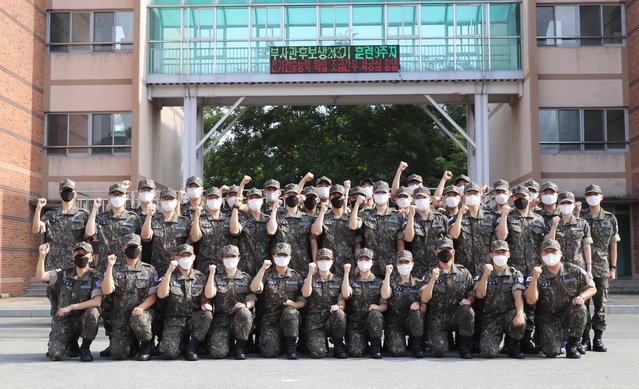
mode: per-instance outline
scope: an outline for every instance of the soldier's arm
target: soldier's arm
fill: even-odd
[[[381,298],[379,303],[378,306],[378,311],[384,313],[382,312],[386,312],[388,308],[388,303],[387,305],[386,299]]]
[[[152,224],[152,219],[154,214],[153,210],[154,206],[150,204],[147,216],[143,225],[142,228],[140,236],[143,241],[148,241],[152,239],[153,235]]]
[[[404,250],[405,247],[404,240],[400,238],[396,242],[397,250],[398,252]]]
[[[396,197],[396,192],[400,185],[400,181],[403,171],[407,168],[408,164],[402,161],[400,163],[392,182],[390,195],[393,200],[394,201]]]
[[[102,292],[106,297],[115,291],[115,287],[113,273],[113,267],[115,263],[115,255],[109,255],[107,261],[107,265],[101,287]]]
[[[250,287],[251,291],[258,294],[262,292],[264,287],[263,282],[263,278],[266,271],[273,263],[269,260],[265,260],[263,264],[254,278],[251,283]]]
[[[523,295],[524,291],[521,289],[519,289],[514,292],[515,309],[516,308],[517,315],[524,315],[524,300]]]
[[[463,217],[459,214],[458,213],[455,217],[455,221],[449,229],[448,232],[451,239],[458,239],[461,233],[461,225]]]
[[[322,204],[319,211],[318,215],[315,221],[311,227],[311,234],[315,237],[320,236],[323,230],[324,217],[325,213],[327,210],[327,206],[326,204]]]
[[[315,263],[311,262],[310,264],[309,262],[309,268],[307,276],[305,281],[302,287],[301,292],[303,297],[308,298],[312,293],[312,280],[316,267]]]
[[[89,216],[85,230],[85,237],[93,237],[96,233],[96,221],[97,213],[102,204],[102,199],[98,198],[94,200],[90,215]]]
[[[156,293],[152,293],[137,307],[144,311],[149,309],[155,303],[157,299],[157,295]]]
[[[193,219],[190,231],[190,238],[193,243],[198,242],[201,238],[202,237],[202,233],[200,227],[200,220],[201,210],[199,206],[195,208],[194,212]]]
[[[485,266],[481,277],[478,283],[476,284],[475,289],[475,294],[476,298],[480,299],[484,298],[486,294],[487,288],[488,279],[492,271],[492,269]]]
[[[410,206],[406,221],[406,224],[404,228],[403,235],[403,240],[406,242],[411,242],[414,238],[414,224],[415,208],[412,206]]]
[[[499,240],[505,240],[508,236],[507,222],[508,210],[507,212],[508,208],[509,207],[505,206],[502,208],[502,213],[500,219],[500,220],[495,231],[496,238]]]
[[[311,260],[314,261],[316,260],[316,256],[318,249],[318,245],[316,237],[311,235],[310,241],[311,249]]]
[[[532,305],[536,303],[539,297],[538,286],[538,280],[541,273],[541,268],[536,266],[533,270],[530,281],[528,282],[528,286],[524,294],[527,304]]]
[[[610,266],[614,266],[615,267],[610,269],[610,275],[609,279],[612,280],[616,279],[617,254],[617,241],[611,241],[609,245],[609,254]]]
[[[211,299],[215,297],[217,293],[217,290],[215,282],[215,274],[216,266],[214,265],[209,265],[209,275],[205,288],[204,292],[205,296],[209,299]]]
[[[165,274],[162,280],[158,286],[156,292],[158,298],[162,299],[167,297],[169,293],[169,289],[171,278],[172,272],[176,269],[177,265],[177,260],[172,260],[169,265]]]
[[[271,214],[269,220],[267,224],[267,234],[271,236],[275,235],[278,229],[277,212],[279,205],[279,200],[277,200],[273,205],[271,210]]]
[[[48,243],[46,243],[39,246],[39,256],[36,268],[36,279],[40,281],[46,282],[50,282],[50,274],[47,272],[45,270],[44,262],[47,255],[49,253],[50,247]]]
[[[37,204],[32,223],[32,233],[37,234],[42,233],[45,227],[45,223],[41,221],[41,213],[43,208],[47,202],[45,198],[39,198]]]
[[[392,293],[391,286],[390,278],[393,270],[393,265],[387,265],[386,268],[385,276],[381,287],[381,292],[380,294],[382,299],[386,299],[390,298]]]
[[[239,208],[237,208],[233,207],[231,213],[229,229],[230,234],[233,236],[238,236],[241,232],[241,226],[239,220]]]
[[[351,265],[350,263],[344,265],[344,274],[343,278],[341,291],[341,295],[344,300],[348,299],[352,296],[353,292],[350,286],[350,282],[349,279],[350,275]]]
[[[358,218],[359,208],[363,201],[364,201],[364,197],[360,195],[353,206],[351,213],[349,217],[349,222],[348,226],[349,230],[356,230],[359,228],[358,225]]]
[[[439,270],[440,269],[436,268],[431,271],[431,276],[427,284],[423,286],[420,292],[420,297],[423,304],[427,303],[431,300],[433,293],[434,285],[439,275]]]

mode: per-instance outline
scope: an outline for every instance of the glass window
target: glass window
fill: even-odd
[[[369,39],[384,39],[384,6],[353,6],[353,18],[352,35],[354,40]]]
[[[110,155],[114,153],[130,153],[132,122],[131,113],[115,113],[113,114],[47,114],[45,119],[46,125],[46,155],[66,155],[73,156],[86,155],[90,152],[95,155]],[[111,146],[119,145],[128,147],[93,147],[96,146]]]
[[[624,143],[607,143],[607,149],[618,149],[625,150],[627,137],[626,128],[627,128],[624,110],[614,110],[610,109],[606,111],[606,140],[609,142],[619,141]]]
[[[109,114],[94,114],[92,124],[92,145],[112,145],[112,127],[111,122],[112,116]],[[93,148],[93,154],[112,154],[112,148]]]
[[[70,38],[71,25],[70,22],[70,13],[66,12],[52,12],[50,15],[49,42],[53,44],[70,43]],[[59,52],[66,53],[69,49],[69,45],[52,45],[49,50],[51,52]]]
[[[113,145],[131,145],[132,119],[132,115],[129,113],[117,113],[113,115]],[[130,148],[114,148],[114,152],[117,153],[129,152]]]
[[[539,46],[555,46],[555,39],[540,39],[546,37],[555,37],[554,24],[554,7],[537,7],[536,12],[536,24],[538,40],[537,41]]]
[[[601,17],[601,7],[598,5],[583,5],[579,7],[580,23],[580,35],[582,36],[581,43],[582,46],[594,46],[601,45],[601,39],[599,38],[602,34]],[[592,38],[584,38],[586,37],[594,37]]]
[[[67,146],[67,135],[68,115],[64,114],[49,114],[46,121],[47,127],[46,146]],[[66,155],[66,149],[62,148],[52,148],[47,150],[47,155]]]
[[[593,141],[601,142],[605,141],[604,132],[605,125],[604,120],[604,110],[584,110],[584,141],[588,142]],[[585,150],[604,150],[604,143],[596,144],[592,144],[586,143],[584,146]]]
[[[248,41],[249,36],[248,11],[247,7],[221,7],[217,9],[217,15],[216,36],[218,41],[223,40],[227,40]]]
[[[577,6],[555,6],[555,29],[557,37],[573,37],[573,39],[557,39],[556,42],[557,46],[576,46],[577,41],[574,37],[578,36],[577,28],[578,24],[577,10]]]
[[[89,114],[80,114],[78,115],[69,115],[69,135],[68,146],[88,146],[88,120]],[[68,151],[69,155],[76,154],[86,154],[89,150],[86,148],[77,148],[71,147]]]
[[[73,12],[72,15],[72,19],[71,42],[76,43],[81,43],[90,42],[91,31],[90,24],[90,13],[86,12]],[[85,52],[90,50],[90,45],[70,45],[70,52]]]
[[[127,11],[120,11],[116,12],[50,12],[49,17],[49,53],[88,52],[92,50],[96,52],[109,52],[123,50],[132,50],[133,32],[133,12]],[[120,42],[124,43],[115,45],[111,42]]]
[[[287,7],[284,9],[285,15],[284,25],[286,29],[286,40],[303,40],[312,41],[314,45],[317,38],[317,7]]]
[[[622,6],[616,5],[602,5],[603,15],[603,35],[609,38],[604,38],[604,44],[621,44],[624,42],[622,37],[624,33],[622,19]]]
[[[558,138],[559,142],[566,141],[571,142],[576,141],[576,142],[580,141],[579,116],[579,110],[559,110],[558,115]],[[570,144],[559,144],[559,151],[580,151],[580,145]]]
[[[568,6],[540,6],[536,8],[537,42],[538,46],[586,46],[619,45],[624,43],[624,39],[623,6],[617,5],[570,5]]]
[[[115,16],[113,12],[96,12],[94,15],[94,42],[114,42],[114,32]],[[94,52],[109,52],[113,51],[113,44],[106,44],[104,45],[94,45]]]

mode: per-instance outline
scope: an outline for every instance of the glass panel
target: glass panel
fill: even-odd
[[[233,8],[229,7],[217,8],[217,20],[216,33],[217,40],[235,40],[247,43],[249,38],[248,13],[248,8],[246,7]]]
[[[115,42],[133,42],[133,12],[115,12]],[[132,44],[115,44],[115,51],[132,51]]]
[[[184,0],[184,5],[213,5],[215,4],[215,0]]]
[[[616,141],[624,142],[627,141],[626,132],[625,110],[614,110],[610,109],[606,111],[607,142]],[[607,149],[626,149],[626,143],[612,143],[607,145]]]
[[[577,27],[578,23],[577,10],[577,6],[555,6],[555,12],[556,36],[575,37],[578,35]],[[557,39],[556,42],[557,46],[577,46],[577,39]]]
[[[68,115],[64,114],[47,114],[47,127],[46,146],[67,146],[67,125]],[[47,155],[66,155],[66,149],[47,149]]]
[[[491,37],[506,36],[521,36],[520,17],[520,9],[519,4],[489,4],[490,20],[490,33]],[[539,22],[539,12],[537,15],[537,22]]]
[[[252,36],[256,38],[276,38],[281,37],[281,8],[272,8],[252,8]]]
[[[83,114],[77,115],[71,114],[69,117],[69,146],[84,146],[88,145],[88,114]],[[76,154],[88,154],[88,148],[71,148],[67,151],[69,155]]]
[[[317,38],[317,7],[285,7],[285,18],[284,23],[286,31],[286,40],[311,40],[315,41]]]
[[[190,43],[190,49],[188,54],[190,59],[188,64],[190,74],[214,74],[215,54],[215,43],[211,41],[198,41]],[[179,54],[179,49],[175,51],[177,56]],[[179,63],[179,58],[176,58],[176,62]]]
[[[150,26],[150,40],[167,40],[180,41],[181,37],[181,10],[176,8],[163,8],[161,9],[153,9],[153,14],[151,15]]]
[[[543,110],[539,109],[539,134],[541,142],[558,142],[557,117],[557,110]],[[558,145],[552,144],[544,145],[543,143],[540,148],[542,153],[557,153],[559,149]]]
[[[384,23],[383,6],[353,6],[353,18],[352,37],[357,40],[370,38],[371,39],[384,39]],[[363,44],[361,41],[357,44]]]
[[[114,26],[115,16],[113,12],[96,12],[94,15],[94,42],[114,42]],[[113,51],[113,44],[101,45],[96,44],[94,47],[94,52],[109,52]]]
[[[619,38],[604,38],[604,44],[622,44],[624,31],[622,21],[622,6],[614,5],[603,5],[603,36],[614,36]]]
[[[423,5],[421,10],[422,38],[443,37],[448,37],[447,26],[452,25],[453,4],[445,5],[441,5]]]
[[[113,115],[113,135],[114,145],[131,145],[132,119],[132,115],[129,113],[117,113]],[[130,152],[130,147],[123,147],[121,148],[114,148],[114,153],[126,153]]]
[[[112,145],[112,114],[93,114],[92,123],[92,145]],[[96,155],[103,154],[112,154],[112,148],[92,148],[92,154]]]
[[[447,71],[454,70],[454,58],[453,53],[454,39],[427,39],[422,41],[422,71]]]
[[[604,141],[604,110],[584,110],[584,141]],[[604,143],[599,144],[584,144],[585,150],[604,150]]]
[[[52,12],[50,14],[49,39],[50,43],[66,43],[70,42],[70,13],[66,12]],[[67,45],[53,45],[49,47],[49,52],[54,53],[61,52],[66,53],[69,49]]]
[[[539,37],[551,37],[555,36],[554,25],[554,7],[550,6],[546,7],[539,7],[539,5],[536,9],[536,19],[537,37],[538,35],[537,44],[539,46],[555,46],[555,39],[543,39]]]
[[[473,4],[471,5],[457,5],[456,9],[457,27],[457,35],[478,35],[482,33],[483,27],[483,7],[480,5]]]
[[[579,6],[580,22],[580,36],[589,37],[597,37],[602,35],[601,16],[601,7],[598,5],[583,5]],[[582,46],[598,46],[602,45],[602,40],[598,38],[582,38],[580,42]]]
[[[558,110],[558,138],[559,142],[566,141],[580,141],[580,125],[579,110]],[[581,144],[560,144],[559,147],[560,152],[571,151],[581,151]]]
[[[182,1],[183,0],[151,0],[150,5],[181,5]]]
[[[490,70],[521,70],[520,52],[521,52],[521,38],[492,38],[490,41]]]
[[[350,44],[351,35],[349,25],[349,7],[331,7],[329,8],[320,8],[320,37],[339,37],[339,40],[345,42],[341,44]]]
[[[90,25],[90,13],[86,12],[72,12],[71,15],[72,27],[71,38],[71,42],[78,43],[82,43],[91,42]],[[86,52],[90,50],[90,45],[70,45],[70,52]]]

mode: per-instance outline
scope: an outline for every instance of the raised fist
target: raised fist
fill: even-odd
[[[251,182],[252,178],[250,176],[246,175],[242,178],[241,184],[245,184],[244,185],[250,182]]]
[[[36,205],[37,209],[41,209],[45,207],[47,203],[47,202],[46,198],[39,198]]]
[[[93,203],[93,209],[94,209],[98,210],[102,205],[103,200],[100,198],[96,198]]]
[[[539,266],[537,266],[533,268],[533,269],[532,275],[537,277],[541,275],[542,271],[542,268]]]
[[[511,209],[509,205],[505,204],[504,204],[502,208],[502,215],[507,215],[510,211]]]
[[[174,259],[170,262],[169,267],[170,270],[174,270],[178,267],[179,263],[178,261]]]
[[[493,270],[493,265],[491,264],[485,264],[484,267],[484,273],[486,274],[490,274]]]
[[[440,273],[440,269],[438,268],[433,268],[431,272],[431,279],[435,280],[439,277]]]
[[[304,182],[308,182],[314,179],[314,177],[313,173],[309,172],[307,172],[303,179]]]
[[[386,266],[386,274],[388,275],[392,274],[393,269],[393,265],[391,264],[387,265]]]
[[[443,175],[443,178],[446,180],[448,180],[452,178],[453,177],[453,173],[450,171],[445,171]]]
[[[560,217],[558,216],[554,216],[552,219],[552,224],[553,226],[557,226],[558,225],[560,221]]]
[[[265,260],[263,263],[262,268],[265,270],[269,269],[272,265],[272,261],[268,260]]]
[[[107,257],[107,262],[108,266],[109,266],[113,267],[115,264],[117,260],[117,256],[113,254],[112,254]]]
[[[308,273],[309,275],[313,275],[315,272],[317,267],[315,263],[314,262],[310,262],[308,267],[309,269]]]
[[[216,265],[211,264],[208,268],[209,268],[209,271],[211,275],[214,275],[216,272]]]
[[[352,265],[349,263],[345,263],[343,267],[344,267],[344,274],[349,274],[351,270]]]
[[[398,168],[398,171],[403,172],[408,166],[407,162],[401,161]]]
[[[45,243],[39,246],[39,251],[40,255],[46,256],[49,252],[50,251],[50,247],[49,243]]]
[[[131,181],[129,180],[123,180],[122,182],[122,186],[126,189],[128,189],[130,187],[131,183]]]

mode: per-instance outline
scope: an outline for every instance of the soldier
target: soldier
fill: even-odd
[[[145,361],[151,357],[153,311],[150,309],[156,301],[156,289],[159,279],[154,267],[141,261],[141,238],[135,234],[127,234],[122,248],[125,258],[125,263],[117,264],[117,255],[109,255],[105,274],[101,289],[105,296],[112,295],[112,330],[110,340],[110,354],[113,359],[120,360],[126,358],[131,350],[131,345],[134,340],[142,342],[138,356],[138,360]]]
[[[344,338],[346,330],[346,316],[344,312],[344,301],[340,294],[342,278],[334,275],[331,270],[334,263],[332,250],[325,248],[318,250],[316,262],[310,263],[307,277],[302,288],[302,294],[307,300],[308,315],[305,328],[307,345],[311,356],[315,358],[321,358],[328,352],[326,336],[332,336],[334,347],[332,357],[342,359],[347,358],[344,342]],[[325,204],[321,204],[324,209]]]
[[[228,245],[222,249],[222,260],[225,269],[223,273],[210,276],[206,288],[206,298],[215,298],[215,313],[211,327],[208,347],[211,356],[218,359],[225,358],[229,353],[229,342],[234,343],[234,357],[238,360],[245,360],[246,343],[249,338],[253,324],[253,316],[251,312],[256,303],[256,295],[249,290],[253,278],[248,274],[237,269],[241,258],[238,246]],[[210,265],[214,273],[214,265]]]
[[[50,252],[50,243],[44,243],[39,248],[39,257],[36,270],[36,279],[48,283],[55,291],[58,298],[59,307],[52,320],[52,328],[49,339],[49,347],[48,356],[55,361],[62,360],[67,353],[69,347],[69,343],[79,336],[83,338],[82,344],[79,349],[80,359],[83,363],[93,361],[93,357],[90,350],[90,345],[97,335],[99,315],[98,308],[101,304],[102,294],[100,287],[102,282],[101,275],[89,266],[93,251],[91,245],[85,242],[79,242],[73,250],[73,257],[74,266],[64,269],[58,268],[45,272],[45,259]]]
[[[313,217],[317,216],[317,212],[319,195],[318,189],[312,186],[308,186],[310,187],[305,187],[302,191],[302,195],[304,199],[303,204],[300,208],[301,211],[306,214]]]
[[[356,186],[349,189],[348,194],[348,209],[349,213],[352,211],[356,202],[358,197],[361,196],[363,205],[359,207],[358,212],[359,213],[363,212],[366,208],[364,204],[366,201],[366,197],[363,188]]]
[[[495,206],[490,210],[497,215],[501,215],[503,210],[504,206],[508,206],[508,201],[511,195],[509,188],[509,182],[502,179],[498,179],[493,185],[493,195],[495,202]]]
[[[186,179],[185,190],[189,200],[187,204],[181,205],[180,209],[183,217],[184,216],[193,221],[194,214],[196,209],[200,208],[204,205],[204,201],[202,199],[202,195],[204,190],[204,186],[202,178],[196,176],[192,176]]]
[[[376,359],[381,359],[381,338],[383,334],[384,324],[383,312],[387,310],[387,301],[381,297],[382,279],[376,277],[371,271],[373,264],[373,251],[368,248],[361,248],[356,255],[356,261],[359,272],[350,282],[351,263],[344,264],[344,276],[341,289],[342,297],[346,300],[347,328],[347,349],[350,356],[359,357],[364,355],[369,342],[371,358]]]
[[[557,197],[558,189],[557,185],[549,181],[547,181],[541,185],[541,206],[539,210],[535,210],[536,213],[543,217],[546,225],[549,226],[554,216],[561,216],[557,204]]]
[[[305,307],[305,299],[301,294],[301,287],[303,283],[301,275],[288,266],[291,260],[292,249],[288,243],[281,242],[276,244],[273,253],[273,261],[276,265],[274,269],[269,269],[272,264],[271,260],[266,260],[251,283],[250,287],[253,292],[259,294],[264,293],[265,303],[265,310],[261,325],[259,341],[262,355],[269,358],[278,356],[281,348],[281,338],[284,337],[286,346],[288,359],[298,359],[296,345],[301,319],[299,310]]]
[[[406,218],[409,211],[409,207],[413,202],[412,194],[407,187],[401,186],[396,192],[396,196],[395,200],[396,206],[397,211],[401,214],[403,218]]]
[[[526,302],[531,305],[536,304],[536,323],[539,333],[539,338],[542,350],[546,357],[553,358],[560,354],[563,337],[562,331],[569,335],[566,351],[566,358],[579,359],[581,355],[576,348],[584,330],[587,314],[584,302],[596,293],[596,289],[592,280],[583,269],[573,264],[560,262],[562,254],[559,242],[550,239],[543,242],[541,249],[544,267],[536,266],[526,280],[527,288],[525,292]]]
[[[138,182],[138,196],[140,204],[137,208],[133,210],[140,218],[142,226],[144,225],[152,205],[154,205],[154,200],[156,193],[156,185],[153,179],[143,179]],[[143,241],[142,246],[143,246],[142,255],[142,262],[151,263],[152,246],[152,242],[148,241]]]
[[[529,191],[530,200],[529,205],[530,211],[537,212],[541,210],[538,205],[540,201],[539,195],[540,191],[540,185],[535,180],[531,179],[523,183],[523,186],[527,187]]]
[[[438,265],[425,274],[423,279],[429,281],[420,288],[421,302],[429,303],[428,308],[427,324],[430,348],[433,356],[437,358],[443,358],[448,348],[448,333],[454,329],[460,336],[460,357],[464,359],[473,359],[471,344],[474,331],[474,311],[470,305],[474,302],[473,289],[473,278],[465,267],[454,263],[454,254],[453,241],[449,238],[445,237],[438,240],[436,252],[438,260]]]
[[[332,180],[325,176],[322,176],[316,180],[316,188],[320,204],[324,204],[328,205],[330,201],[329,196],[330,198],[330,190],[332,186]]]
[[[180,353],[184,347],[184,359],[194,361],[198,360],[197,349],[199,344],[205,337],[209,330],[212,319],[212,307],[209,300],[205,295],[204,288],[207,284],[205,275],[199,271],[192,268],[195,258],[193,247],[188,244],[182,244],[177,248],[175,257],[170,263],[162,280],[157,287],[157,298],[166,299],[163,336],[159,346],[159,350],[164,359],[175,359]],[[209,278],[214,278],[215,268],[211,266]],[[188,341],[185,348],[184,340]],[[175,271],[177,267],[180,271]]]
[[[270,241],[270,237],[267,232],[267,224],[269,219],[267,215],[261,212],[264,202],[261,189],[251,188],[248,192],[247,197],[248,213],[240,213],[238,206],[233,209],[231,214],[229,231],[232,236],[238,237],[238,245],[240,250],[243,254],[243,259],[239,265],[240,270],[245,272],[252,276],[256,274],[263,261],[269,257]]]
[[[498,240],[492,242],[490,257],[493,264],[484,264],[484,274],[476,276],[475,293],[476,298],[484,300],[481,335],[479,343],[480,353],[486,358],[493,358],[498,354],[500,344],[504,335],[508,356],[515,359],[524,359],[524,355],[520,350],[520,342],[525,332],[525,322],[523,293],[525,289],[524,284],[524,278],[521,272],[512,266],[508,266],[508,259],[510,255],[508,244],[504,241]]]
[[[471,180],[468,175],[460,174],[455,180],[454,184],[458,189],[460,196],[465,194],[465,188],[467,184],[471,183]]]
[[[403,250],[396,254],[396,264],[399,275],[392,278],[393,265],[387,265],[385,278],[381,290],[381,297],[388,301],[388,310],[386,316],[385,342],[391,356],[403,356],[406,350],[406,335],[408,335],[413,358],[424,358],[424,343],[423,339],[424,329],[424,316],[426,305],[421,304],[419,287],[420,279],[412,276],[413,264],[413,257],[410,251]]]
[[[409,244],[412,256],[415,260],[413,266],[412,274],[418,277],[422,277],[427,271],[436,265],[437,261],[434,251],[437,239],[447,235],[448,229],[448,221],[446,217],[438,212],[431,210],[431,203],[430,190],[425,187],[419,187],[414,191],[415,203],[415,207],[410,207],[403,230],[403,240]]]
[[[450,225],[454,216],[458,214],[459,210],[459,206],[461,199],[460,191],[458,187],[453,185],[448,185],[443,190],[443,203],[445,210],[444,214],[448,219]]]
[[[339,184],[331,186],[329,195],[331,207],[329,212],[327,204],[322,204],[318,216],[311,229],[311,234],[321,240],[321,247],[330,249],[334,256],[335,265],[332,272],[339,277],[343,277],[343,265],[347,263],[353,264],[353,258],[355,254],[359,249],[361,245],[361,238],[356,231],[349,229],[350,212],[345,205],[345,188]],[[362,220],[358,216],[357,221],[358,228],[361,228]]]
[[[275,203],[279,203],[281,194],[280,185],[279,181],[272,179],[268,179],[264,184],[264,189],[263,193],[266,200],[262,207],[261,212],[266,215],[270,216],[271,214],[272,208]]]
[[[400,186],[400,182],[401,176],[408,166],[407,162],[401,161],[399,165],[393,180],[391,188],[391,197],[395,200],[397,190]],[[412,174],[407,177],[406,186],[410,194],[414,193],[416,189],[423,186],[423,180],[421,176],[416,174]]]
[[[597,291],[592,300],[594,304],[594,314],[591,319],[588,308],[588,319],[581,343],[589,350],[600,352],[606,352],[607,348],[602,342],[602,335],[606,328],[605,311],[608,293],[609,281],[616,280],[617,250],[617,242],[620,241],[617,219],[613,214],[603,209],[600,204],[603,198],[601,187],[597,185],[591,184],[585,190],[585,195],[589,208],[581,212],[581,217],[585,219],[590,227],[593,241],[591,245],[592,259],[592,274]],[[592,347],[590,343],[590,328],[594,329],[594,335]],[[590,300],[585,304],[589,308]]]
[[[363,237],[363,246],[369,248],[375,253],[379,260],[375,262],[372,271],[376,276],[382,278],[385,273],[385,266],[389,264],[393,264],[393,259],[396,252],[404,249],[404,242],[402,238],[402,234],[403,216],[388,206],[389,194],[389,188],[388,183],[381,181],[377,181],[374,186],[374,200],[375,204],[374,208],[368,209],[363,212],[361,216],[362,221],[361,228],[361,233]],[[349,229],[354,231],[358,229],[358,210],[362,202],[361,196],[356,202],[349,219]]]

